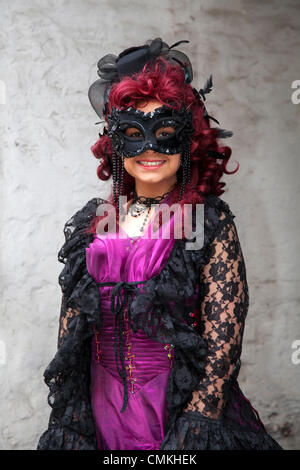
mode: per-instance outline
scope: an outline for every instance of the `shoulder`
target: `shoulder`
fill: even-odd
[[[234,222],[235,214],[231,210],[229,204],[218,196],[211,194],[206,196],[204,207],[204,230],[205,244],[209,244],[220,232],[225,225],[229,228],[235,226]]]
[[[90,199],[87,203],[73,214],[67,221],[65,225],[65,227],[72,226],[77,227],[89,222],[96,214],[97,208],[102,204],[107,203],[107,201],[101,198],[99,198],[95,197],[95,198]]]
[[[77,249],[82,249],[91,242],[93,235],[86,232],[97,213],[97,208],[101,205],[107,203],[107,201],[98,197],[94,197],[87,202],[79,209],[68,218],[64,225],[63,230],[65,241],[58,254],[58,258],[60,262],[64,262],[65,258],[73,251]]]
[[[231,210],[229,204],[218,196],[211,194],[210,194],[206,196],[205,204],[205,208],[208,214],[209,215],[213,216],[213,215],[221,217],[221,219],[224,218],[224,215],[229,216],[233,218],[235,217],[234,213]]]

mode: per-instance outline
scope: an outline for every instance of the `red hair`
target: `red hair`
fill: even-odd
[[[225,174],[232,174],[239,170],[239,166],[232,172],[227,171],[226,166],[231,154],[231,149],[227,146],[221,146],[218,142],[218,128],[210,128],[210,123],[204,117],[204,107],[202,102],[197,99],[190,84],[186,84],[183,69],[177,65],[172,65],[163,58],[158,58],[152,66],[146,64],[142,71],[131,76],[125,77],[119,82],[114,83],[109,94],[109,101],[107,105],[107,112],[110,113],[113,107],[123,110],[130,106],[135,107],[147,100],[154,99],[175,109],[179,110],[182,103],[192,110],[194,132],[191,142],[191,184],[186,186],[180,204],[189,204],[204,203],[205,195],[213,193],[216,197],[224,193],[225,182],[220,182],[221,177]],[[112,148],[111,139],[104,133],[91,148],[93,155],[102,162],[97,169],[97,176],[103,181],[108,180],[111,176],[105,156],[110,160],[112,168]],[[124,178],[123,195],[130,199],[133,194],[135,179],[124,170]],[[179,194],[182,175],[181,166],[177,173],[177,182],[173,191],[170,205],[177,202]],[[207,150],[221,152],[224,156],[220,163],[214,158],[207,156]],[[118,210],[113,201],[113,195],[111,191],[108,201],[115,206],[118,219]],[[94,220],[93,231],[98,220]]]

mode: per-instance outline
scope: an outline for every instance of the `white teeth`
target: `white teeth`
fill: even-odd
[[[164,163],[164,161],[150,162],[141,162],[139,161],[138,163],[145,166],[155,166],[160,165]]]

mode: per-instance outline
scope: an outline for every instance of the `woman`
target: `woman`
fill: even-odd
[[[52,408],[48,427],[39,440],[38,449],[148,450],[152,449],[181,450],[224,449],[283,449],[266,431],[256,411],[240,389],[238,381],[244,324],[249,304],[245,265],[232,213],[227,203],[219,198],[225,183],[220,182],[231,154],[230,148],[219,146],[218,137],[229,137],[232,133],[212,127],[204,104],[206,94],[212,90],[211,78],[200,92],[190,86],[193,76],[191,63],[185,54],[171,47],[158,38],[141,46],[127,49],[118,56],[108,55],[98,62],[99,79],[90,87],[89,98],[97,114],[105,117],[106,127],[92,151],[101,161],[97,175],[103,180],[113,177],[113,190],[107,200],[93,198],[65,224],[66,241],[59,253],[59,260],[66,264],[59,279],[63,292],[57,353],[43,374],[50,391],[48,401]],[[199,207],[204,211],[202,246],[190,244],[202,234],[197,211]],[[178,232],[174,230],[184,220]]]

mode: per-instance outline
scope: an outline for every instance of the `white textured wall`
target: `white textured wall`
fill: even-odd
[[[240,162],[240,171],[234,175],[224,177],[229,192],[222,194],[234,213],[246,263],[250,295],[250,305],[244,338],[240,384],[272,434],[286,449],[299,449],[300,386],[300,365],[292,362],[292,342],[300,337],[299,312],[299,122],[300,106],[291,102],[291,83],[300,78],[299,52],[300,1],[232,0],[134,0],[30,0],[1,0],[0,63],[0,78],[6,87],[6,94],[0,106],[1,204],[1,312],[0,339],[6,347],[6,360],[0,350],[1,395],[0,410],[0,449],[35,449],[40,435],[46,429],[50,410],[47,404],[47,388],[41,375],[55,353],[60,302],[60,290],[57,279],[62,267],[55,257],[63,241],[63,223],[91,197],[105,197],[111,183],[100,182],[96,176],[97,162],[89,151],[98,134],[97,117],[88,102],[87,89],[96,77],[96,62],[107,53],[118,53],[126,47],[143,44],[145,40],[159,36],[170,44],[188,38],[192,43],[180,46],[191,58],[195,73],[194,86],[201,88],[211,72],[214,80],[213,92],[207,97],[207,109],[220,121],[221,127],[234,131],[234,136],[226,142],[233,148],[233,159]]]

